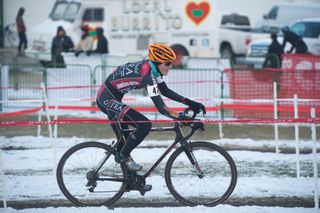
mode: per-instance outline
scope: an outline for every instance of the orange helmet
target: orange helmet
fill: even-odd
[[[163,63],[168,62],[170,62],[176,59],[176,56],[174,51],[173,50],[173,49],[166,45],[164,44],[157,43],[149,45],[149,59],[152,61]]]

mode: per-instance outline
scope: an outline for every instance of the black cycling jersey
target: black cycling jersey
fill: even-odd
[[[121,102],[123,97],[129,90],[146,88],[150,97],[160,113],[170,118],[182,120],[191,119],[182,113],[179,114],[169,109],[164,103],[159,93],[173,100],[187,105],[196,111],[202,110],[205,114],[205,108],[203,105],[183,97],[168,88],[156,66],[152,61],[146,60],[139,61],[125,64],[118,67],[110,74],[100,88],[97,95],[97,106],[112,120],[118,121],[122,129],[127,129],[128,125],[132,126],[136,129],[128,135],[125,135],[125,141],[117,146],[117,150],[121,150],[120,154],[128,158],[133,149],[141,143],[148,134],[151,128],[151,121],[144,115]],[[118,135],[116,124],[112,124],[113,131]]]
[[[98,93],[97,98],[98,105],[99,107],[103,106],[105,108],[104,112],[108,114],[109,118],[115,120],[123,118],[125,114],[130,108],[121,102],[123,97],[127,92],[131,90],[136,89],[146,88],[150,97],[160,113],[168,117],[172,118],[177,119],[179,115],[175,112],[169,109],[165,104],[160,95],[160,93],[165,96],[180,103],[184,103],[185,99],[184,97],[180,95],[169,89],[161,76],[155,76],[154,72],[151,67],[151,64],[149,60],[136,61],[138,62],[127,63],[118,67],[109,75],[104,83],[101,87]]]
[[[290,31],[286,31],[285,33],[284,31],[284,35],[283,46],[282,44],[283,50],[285,47],[287,42],[288,42],[292,45],[290,51],[289,49],[289,53],[291,53],[295,47],[296,49],[295,53],[307,53],[308,49],[307,45],[305,43],[301,37],[294,32]]]

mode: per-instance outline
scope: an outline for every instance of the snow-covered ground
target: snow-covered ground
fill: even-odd
[[[301,208],[292,208],[270,207],[250,206],[246,206],[236,207],[228,205],[220,205],[216,207],[174,207],[152,208],[116,208],[111,210],[106,207],[85,207],[81,208],[71,207],[63,207],[55,208],[51,207],[43,209],[31,209],[17,210],[10,208],[5,210],[0,208],[0,212],[9,213],[62,213],[104,213],[108,212],[117,213],[166,213],[172,212],[177,213],[210,213],[214,212],[221,213],[234,213],[232,212],[241,213],[301,213],[318,212],[313,209]]]
[[[58,161],[63,153],[72,146],[78,143],[93,139],[75,138],[59,138],[54,141],[57,146],[52,146],[52,141],[46,137],[38,137],[26,136],[10,138],[0,137],[4,170],[5,174],[6,194],[9,201],[30,200],[41,200],[46,199],[50,200],[65,199],[57,185],[55,177],[52,172],[55,167],[54,160]],[[314,185],[312,161],[312,154],[304,154],[299,157],[301,169],[301,177],[296,179],[296,154],[290,154],[266,153],[251,151],[229,151],[230,155],[234,158],[238,169],[238,180],[236,188],[230,198],[242,198],[255,197],[259,198],[270,197],[298,197],[313,200]],[[314,209],[308,208],[294,208],[272,207],[248,206],[235,207],[228,205],[220,205],[212,208],[200,207],[191,208],[184,207],[142,208],[115,208],[113,212],[148,212],[150,213],[159,212],[214,212],[314,212]],[[166,146],[171,143],[168,141],[144,141],[139,148],[135,149],[132,153],[134,160],[144,165],[144,168],[148,168],[164,151]],[[156,199],[174,199],[166,187],[164,177],[160,174],[163,170],[166,160],[166,158],[155,173],[147,179],[147,183],[153,185],[153,191],[147,192],[144,198],[145,202]],[[43,209],[31,209],[17,210],[10,208],[5,210],[0,208],[0,212],[81,212],[94,212],[98,213],[107,211],[107,207],[87,208],[65,207],[55,208],[51,207]],[[220,145],[244,144],[254,147],[275,147],[274,141],[254,141],[250,139],[225,139],[212,141]],[[130,199],[138,199],[141,195],[137,192],[131,192],[123,195],[121,200]],[[280,141],[279,147],[294,147],[294,141]],[[301,141],[301,147],[312,147],[312,141]],[[104,139],[99,141],[107,143],[112,141]],[[151,145],[156,148],[146,148]]]

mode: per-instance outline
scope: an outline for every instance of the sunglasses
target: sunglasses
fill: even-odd
[[[172,64],[172,62],[165,62],[164,65],[167,66],[171,66]]]

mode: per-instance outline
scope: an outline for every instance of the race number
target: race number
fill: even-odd
[[[159,94],[158,86],[155,84],[156,85],[147,86],[147,90],[150,97],[158,96]]]

